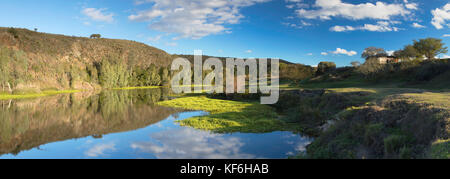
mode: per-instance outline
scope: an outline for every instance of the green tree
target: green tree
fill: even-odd
[[[160,74],[162,82],[161,82],[163,86],[167,86],[170,82],[170,77],[168,68],[165,67],[161,67],[160,72]]]
[[[128,85],[130,77],[130,75],[125,64],[115,63],[121,60],[111,60],[105,59],[101,62],[99,72],[99,78],[100,84],[104,87],[109,88],[120,87],[124,87]]]
[[[368,58],[365,63],[359,67],[358,67],[357,71],[364,75],[367,79],[371,79],[375,78],[377,74],[383,70],[384,66],[385,65],[380,64],[377,60],[373,58]]]
[[[407,45],[401,50],[395,51],[394,54],[395,57],[408,60],[416,58],[420,56],[417,51],[414,47],[413,45]]]
[[[369,47],[367,48],[366,48],[362,54],[361,58],[367,59],[371,57],[387,56],[387,55],[386,51],[382,48],[373,47]]]
[[[9,91],[11,91],[9,82],[10,74],[9,66],[10,60],[10,54],[9,50],[5,47],[1,47],[0,50],[0,83],[2,87],[2,91],[4,91],[5,87],[5,86],[9,87]]]
[[[428,38],[424,39],[420,39],[419,41],[414,40],[414,47],[420,55],[423,55],[429,59],[433,59],[440,54],[446,53],[448,52],[447,47],[444,47],[445,44],[442,41],[442,39],[432,38]]]
[[[148,69],[148,72],[146,73],[149,73],[148,86],[157,86],[161,85],[161,78],[159,74],[158,68],[153,64],[152,63]]]
[[[101,38],[101,34],[93,34],[89,37],[92,39],[100,39]]]
[[[318,64],[317,75],[320,75],[331,72],[336,70],[336,64],[333,62],[321,62]]]

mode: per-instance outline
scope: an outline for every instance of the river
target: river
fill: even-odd
[[[0,159],[7,159],[25,158],[30,159],[101,159],[105,158],[112,159],[225,159],[285,158],[303,152],[312,139],[290,132],[276,132],[261,134],[236,133],[230,134],[219,134],[180,126],[174,121],[207,114],[201,111],[188,111],[158,106],[156,102],[169,99],[165,89],[146,89],[144,90],[125,90],[105,91],[97,93],[89,93],[85,92],[22,100],[8,100],[0,101]]]

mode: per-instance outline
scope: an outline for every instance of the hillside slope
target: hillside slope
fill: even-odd
[[[53,89],[66,89],[70,88],[81,89],[91,89],[100,87],[100,66],[105,59],[110,64],[115,64],[123,66],[128,73],[132,73],[134,68],[146,68],[153,64],[158,67],[166,67],[170,65],[172,60],[171,55],[159,49],[140,43],[126,40],[100,39],[92,39],[80,37],[74,37],[35,32],[26,29],[0,28],[0,63],[1,67],[0,72],[0,82],[3,89],[8,88],[8,86],[15,90],[40,90],[52,88]]]

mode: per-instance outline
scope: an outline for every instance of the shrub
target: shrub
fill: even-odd
[[[407,137],[403,135],[392,135],[384,139],[385,153],[388,156],[394,157],[395,156],[399,153],[402,148],[408,147],[409,141],[408,137]]]
[[[332,72],[336,70],[336,64],[333,62],[320,62],[318,66],[318,68],[316,74],[317,75],[321,75],[327,73]]]
[[[357,69],[358,72],[362,74],[362,75],[366,77],[366,79],[375,79],[378,73],[382,72],[383,70],[384,65],[378,63],[377,60],[373,59],[374,58],[369,58],[366,62]]]
[[[450,70],[450,64],[438,61],[433,61],[429,62],[426,62],[417,69],[415,73],[415,79],[419,81],[426,81],[431,79],[443,73]]]
[[[116,61],[105,59],[100,63],[98,71],[99,71],[99,78],[100,84],[104,87],[109,88],[120,87],[124,87],[128,85],[128,81],[130,76],[128,71],[126,67],[126,65],[118,63]]]
[[[14,28],[8,28],[7,32],[11,34],[11,36],[12,34],[14,38],[18,39],[19,38],[18,31]]]

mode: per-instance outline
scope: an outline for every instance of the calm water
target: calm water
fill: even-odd
[[[310,139],[288,132],[277,132],[262,134],[217,134],[180,126],[174,121],[185,119],[190,117],[209,114],[200,111],[190,112],[155,105],[156,101],[167,100],[166,89],[154,89],[152,90],[114,91],[95,94],[79,93],[28,100],[16,100],[0,101],[0,158],[134,158],[167,159],[181,158],[185,159],[194,158],[198,159],[207,158],[211,159],[234,158],[285,158],[303,151],[306,145],[310,143]]]

